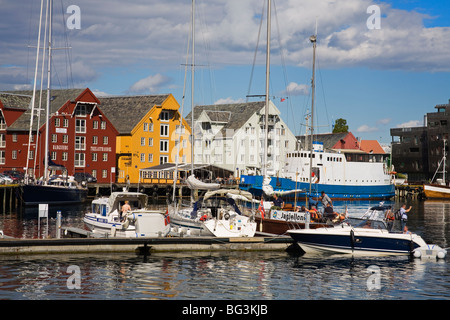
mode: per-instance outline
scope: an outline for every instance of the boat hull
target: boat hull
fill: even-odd
[[[341,253],[348,254],[366,256],[395,255],[404,255],[411,254],[414,250],[426,244],[420,236],[407,234],[395,233],[391,233],[385,230],[369,229],[359,230],[363,228],[342,228],[338,226],[334,228],[323,228],[312,230],[288,230],[290,235],[306,253],[315,252]]]
[[[300,192],[296,194],[292,193],[288,195],[283,195],[283,199],[290,199],[305,200],[306,196],[315,197],[320,196],[320,193],[323,191],[331,198],[335,200],[387,200],[395,196],[395,186],[392,184],[368,185],[354,185],[332,184],[326,184],[318,183],[312,185],[312,191],[309,195],[309,183],[303,182],[296,182],[286,178],[274,178],[271,179],[270,184],[273,188],[274,192],[283,192],[295,190],[297,189],[308,190],[308,192]],[[263,193],[263,176],[247,176],[241,176],[240,189],[250,192],[256,196],[261,196]]]
[[[423,190],[426,198],[433,199],[450,199],[450,187],[438,185],[424,184],[423,186]]]
[[[86,214],[83,220],[86,225],[91,231],[102,234],[108,234],[109,236],[120,237],[145,237],[149,238],[164,237],[168,235],[170,231],[170,225],[162,212],[154,211],[156,212],[151,212],[133,213],[133,224],[111,221],[104,216],[92,213]]]
[[[21,195],[24,205],[49,204],[68,204],[79,203],[85,201],[88,193],[87,189],[75,188],[65,188],[53,186],[37,185],[22,185],[20,188]]]

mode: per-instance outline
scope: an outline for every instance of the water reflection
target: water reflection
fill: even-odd
[[[250,300],[367,299],[450,299],[450,275],[447,256],[445,260],[418,260],[403,256],[391,257],[353,258],[347,255],[296,255],[284,252],[200,252],[196,253],[157,253],[145,257],[132,254],[89,254],[14,256],[0,256],[0,299],[165,299]],[[423,236],[426,242],[448,247],[449,237],[450,202],[409,202],[413,207],[413,213],[408,223],[411,229]],[[22,237],[37,237],[37,219],[12,213],[1,216],[0,229],[16,233]],[[83,209],[63,211],[63,225],[82,226]],[[71,265],[79,266],[81,273],[81,289],[68,289],[67,282],[70,276],[67,271]],[[375,290],[368,289],[369,269],[372,265],[379,268],[380,288]],[[365,202],[348,209],[354,213],[363,212],[374,203]],[[51,235],[55,224],[51,212],[49,224]],[[345,208],[345,203],[339,208]]]

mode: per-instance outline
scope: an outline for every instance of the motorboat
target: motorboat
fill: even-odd
[[[160,210],[152,210],[147,208],[148,196],[145,194],[137,192],[114,192],[108,197],[102,197],[92,200],[91,211],[85,215],[83,221],[93,232],[100,233],[115,237],[164,237],[168,235],[170,231],[170,219],[166,211]],[[121,209],[127,200],[132,209],[125,213],[121,217]]]
[[[423,248],[427,246],[424,240],[418,235],[414,233],[409,233],[392,232],[388,230],[385,221],[379,220],[363,219],[359,225],[352,225],[347,222],[344,222],[332,228],[304,229],[298,229],[288,230],[288,233],[301,248],[305,253],[316,252],[343,253],[355,255],[371,256],[374,255],[402,255],[413,254],[416,249]]]
[[[236,189],[219,189],[208,191],[190,206],[182,207],[179,203],[170,205],[168,209],[169,214],[173,231],[176,235],[185,236],[204,236],[227,237],[253,237],[256,231],[256,223],[252,215],[248,216],[242,214],[241,208],[237,205],[236,200],[242,198],[251,201],[252,195],[248,192],[243,191]]]

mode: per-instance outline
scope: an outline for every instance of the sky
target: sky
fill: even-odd
[[[272,0],[270,87],[270,97],[281,112],[281,116],[295,135],[305,134],[305,117],[311,109],[312,46],[308,38],[317,31],[315,110],[315,132],[330,132],[335,119],[345,118],[352,134],[362,139],[376,139],[383,143],[391,143],[390,129],[405,126],[422,126],[426,112],[434,112],[436,105],[450,102],[450,1],[394,0],[377,1],[365,0]],[[95,0],[54,0],[53,33],[53,50],[52,88],[89,88],[99,96],[112,95],[173,94],[183,109],[184,117],[191,111],[191,74],[185,70],[186,58],[190,65],[191,0]],[[247,96],[265,94],[266,0],[195,0],[195,63],[194,104],[201,105],[261,100]],[[40,5],[38,0],[0,0],[0,90],[32,89],[34,76]],[[74,6],[80,9],[79,13],[69,9]]]

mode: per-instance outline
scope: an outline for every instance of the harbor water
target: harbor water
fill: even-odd
[[[135,300],[146,299],[169,300],[235,300],[450,300],[450,279],[449,256],[441,260],[421,260],[405,256],[358,258],[347,255],[313,255],[279,251],[273,252],[204,252],[158,253],[143,257],[132,253],[100,254],[6,255],[0,257],[0,300]],[[55,234],[56,211],[61,210],[63,218],[62,226],[83,227],[82,217],[87,208],[83,206],[51,208],[47,230],[46,219],[41,219],[38,231],[37,210],[32,208],[20,213],[11,212],[2,214],[0,221],[0,229],[8,235],[21,238],[35,238],[48,232],[51,237]],[[410,230],[421,235],[428,244],[435,244],[448,249],[450,241],[450,202],[408,200],[407,205],[413,206],[408,224]],[[342,211],[347,207],[350,215],[361,214],[376,202],[335,203],[337,209]],[[391,202],[396,208],[401,204]]]

